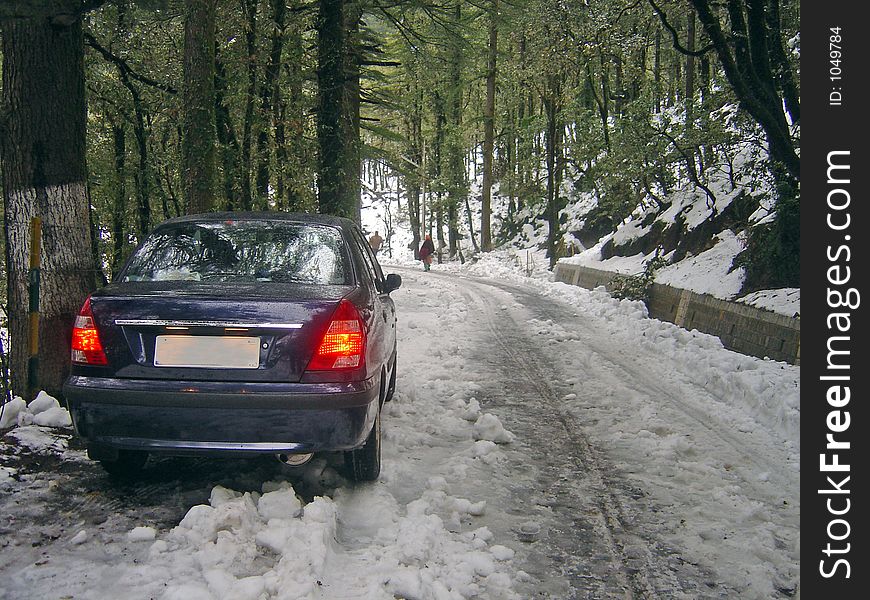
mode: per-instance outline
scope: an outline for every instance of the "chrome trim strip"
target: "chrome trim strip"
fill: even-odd
[[[261,452],[269,453],[286,452],[291,453],[303,451],[307,449],[304,444],[289,442],[215,442],[201,441],[148,439],[108,436],[104,437],[100,436],[98,441],[121,447],[139,447],[143,449],[188,450],[214,451]]]
[[[256,329],[302,329],[303,323],[249,323],[217,321],[198,321],[176,320],[144,319],[117,319],[114,323],[119,326],[160,326],[183,327],[214,327],[233,328]]]

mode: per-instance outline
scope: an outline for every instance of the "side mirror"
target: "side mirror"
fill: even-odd
[[[388,294],[401,286],[402,282],[401,276],[397,274],[392,273],[387,275],[384,284],[384,293]]]

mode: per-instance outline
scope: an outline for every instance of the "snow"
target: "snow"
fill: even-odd
[[[515,436],[504,428],[498,417],[492,414],[482,414],[475,422],[473,428],[473,435],[476,440],[491,441],[506,444],[512,442]]]
[[[156,539],[157,532],[153,527],[143,526],[138,526],[131,530],[127,535],[128,542],[137,542],[152,541]]]
[[[790,317],[800,315],[800,288],[786,288],[761,291],[739,296],[744,279],[744,269],[732,267],[733,260],[745,247],[744,237],[726,229],[716,236],[713,247],[695,256],[688,256],[681,261],[666,266],[656,271],[655,282],[701,294],[708,294],[720,299],[736,301]],[[618,236],[619,232],[604,237],[597,245],[571,257],[559,259],[566,264],[577,264],[601,270],[634,276],[643,272],[645,263],[655,257],[655,251],[645,255],[641,253],[631,256],[616,256],[606,259],[601,259],[601,248],[610,238]]]
[[[672,265],[664,267],[656,273],[656,282],[682,289],[688,289],[701,294],[708,294],[721,298],[732,299],[739,294],[743,281],[743,275],[740,269],[731,269],[731,261],[742,250],[744,245],[741,239],[728,229],[717,236],[715,244],[711,249]]]
[[[16,397],[4,405],[2,415],[0,419],[0,429],[7,428],[15,424],[28,425],[33,424],[48,427],[66,427],[71,425],[70,415],[65,409],[61,407],[59,401],[45,392],[41,390],[35,399],[28,404],[21,397]]]
[[[560,474],[555,480],[573,492],[570,519],[589,520],[595,546],[570,555],[581,575],[570,586],[589,581],[588,597],[611,598],[620,578],[584,571],[603,555],[634,568],[658,548],[673,548],[675,562],[709,570],[703,593],[718,585],[721,597],[768,598],[799,587],[800,367],[725,351],[718,338],[649,318],[643,303],[615,300],[601,288],[592,291],[554,281],[540,248],[547,228],[524,226],[527,245],[480,255],[465,263],[434,264],[425,275],[408,247],[411,237],[401,226],[379,256],[386,272],[401,272],[405,284],[393,294],[399,315],[399,376],[395,400],[384,407],[384,466],[378,483],[355,487],[344,480],[329,457],[314,457],[301,476],[271,479],[233,488],[215,484],[204,503],[177,494],[168,500],[185,505],[185,515],[166,528],[142,518],[114,516],[105,523],[72,522],[53,545],[34,550],[23,523],[11,521],[5,555],[19,558],[0,566],[4,597],[159,598],[164,600],[359,599],[501,600],[567,597],[569,564],[545,563],[566,514],[557,512],[562,495],[537,485],[559,457],[535,454],[542,441],[524,424],[518,409],[542,400],[510,387],[530,380],[596,459],[582,453],[581,466],[597,474],[596,461],[610,474],[598,481]],[[69,447],[70,414],[44,391],[29,405],[19,398],[5,405],[0,424],[11,447],[84,463],[84,451]],[[744,275],[730,263],[743,247],[742,237],[725,229],[711,249],[659,270],[657,281],[726,299],[736,298]],[[31,517],[52,518],[40,495],[55,483],[0,465],[0,489],[31,509]],[[622,273],[638,273],[653,255],[600,259],[601,243],[566,261]],[[800,313],[800,290],[760,291],[739,300],[789,316]],[[683,194],[665,219],[682,218],[692,228],[709,214],[704,193]],[[388,213],[370,208],[362,213],[367,231],[384,231]],[[629,220],[614,234],[624,241],[643,233],[637,221]],[[311,480],[323,484],[321,493],[307,498],[300,492]],[[561,318],[532,314],[532,308],[553,306]],[[489,357],[518,360],[514,366],[492,367]],[[720,211],[735,196],[716,188]],[[522,328],[515,340],[503,340],[507,325]],[[698,597],[673,588],[659,597]],[[624,520],[626,529],[612,530],[604,524]],[[505,284],[535,300],[530,305]],[[503,404],[494,403],[493,390],[503,395]],[[536,352],[516,348],[519,340]]]
[[[678,549],[689,560],[717,569],[719,580],[745,598],[771,598],[775,587],[794,588],[799,576],[799,532],[795,512],[786,520],[782,510],[799,510],[799,367],[740,355],[723,349],[717,338],[648,318],[642,303],[615,300],[601,289],[589,290],[554,282],[541,255],[531,256],[531,270],[521,254],[499,251],[472,263],[435,265],[425,275],[409,256],[397,256],[384,269],[403,273],[405,284],[394,295],[400,317],[400,370],[396,398],[384,408],[384,468],[379,482],[365,487],[339,483],[333,493],[303,500],[293,480],[266,481],[254,489],[213,488],[207,503],[191,505],[175,527],[158,528],[146,521],[112,532],[83,523],[67,532],[47,564],[2,572],[9,598],[56,595],[63,589],[76,598],[149,597],[166,599],[355,598],[475,598],[497,600],[528,597],[543,575],[526,571],[531,548],[546,541],[556,523],[512,500],[512,488],[534,486],[532,477],[519,470],[503,481],[498,475],[526,453],[517,446],[536,443],[513,432],[510,412],[494,413],[483,401],[489,388],[500,385],[495,374],[479,364],[471,341],[481,330],[479,315],[467,295],[472,281],[508,283],[572,311],[592,325],[585,333],[554,319],[526,318],[528,333],[551,357],[567,389],[556,396],[566,413],[615,468],[646,491],[646,511],[671,524],[661,530],[647,524],[640,531]],[[69,460],[84,460],[50,429],[69,430],[68,413],[45,393],[26,406],[9,404],[3,421],[18,424],[8,435],[34,451],[55,451]],[[489,311],[504,321],[521,309],[518,299],[492,288]],[[630,372],[612,372],[600,357],[624,355],[643,378],[632,384]],[[16,490],[20,502],[29,494],[6,468],[0,471],[0,488]],[[720,440],[750,448],[763,459],[747,462]],[[312,462],[320,477],[326,477],[331,466],[317,456]],[[642,548],[628,547],[626,557],[643,555]],[[37,423],[39,416],[52,414],[48,428]]]
[[[800,316],[800,288],[782,288],[784,289],[766,290],[749,294],[743,297],[741,301],[747,304],[789,316]]]
[[[0,413],[0,429],[5,429],[17,424],[18,422],[18,415],[23,413],[21,412],[26,410],[27,405],[26,401],[19,397],[15,397],[14,399],[2,405],[2,413]]]
[[[712,193],[715,201],[702,190],[688,182],[663,199],[670,204],[653,219],[664,230],[677,224],[689,233],[717,214],[721,214],[742,194],[747,194],[759,200],[759,206],[748,221],[757,224],[770,221],[774,214],[770,205],[771,190],[769,182],[758,181],[757,166],[765,160],[763,148],[747,139],[736,145],[730,173],[721,166],[711,165],[707,187]],[[745,248],[745,232],[726,229],[717,235],[712,248],[695,256],[690,255],[657,271],[655,275],[656,282],[726,300],[741,302],[790,317],[800,314],[800,290],[796,288],[766,290],[739,297],[746,275],[743,267],[733,268],[733,261]],[[653,223],[646,223],[654,209],[640,205],[616,230],[602,237],[593,247],[583,248],[570,232],[562,236],[567,247],[580,248],[580,252],[559,261],[627,275],[643,273],[645,264],[655,256],[655,252],[630,256],[614,256],[604,259],[601,254],[602,247],[609,242],[621,246],[641,237],[653,229]],[[567,189],[568,207],[561,213],[567,223],[566,231],[575,231],[584,225],[584,215],[596,204],[590,193],[578,194]],[[526,224],[515,243],[521,242],[529,250],[546,246],[547,229]],[[721,109],[717,118],[731,126],[738,111],[736,106],[730,105]],[[679,122],[685,118],[676,106],[664,111],[657,118]],[[664,258],[673,259],[672,252]]]

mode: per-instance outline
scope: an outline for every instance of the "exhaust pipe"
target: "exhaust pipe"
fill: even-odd
[[[277,460],[282,463],[289,466],[296,467],[304,465],[310,461],[313,456],[313,453],[302,453],[292,454],[280,453],[276,455]]]

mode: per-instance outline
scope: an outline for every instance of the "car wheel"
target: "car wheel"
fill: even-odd
[[[140,473],[146,462],[148,457],[148,453],[141,451],[119,450],[117,459],[99,459],[100,464],[109,475],[117,477],[133,477]]]
[[[345,452],[345,463],[353,481],[360,482],[377,480],[380,473],[381,461],[381,415],[379,409],[371,431],[365,443],[361,448]]]
[[[396,387],[397,371],[397,356],[393,362],[393,368],[389,382],[388,387],[385,398],[385,402],[391,401],[394,395]]]

